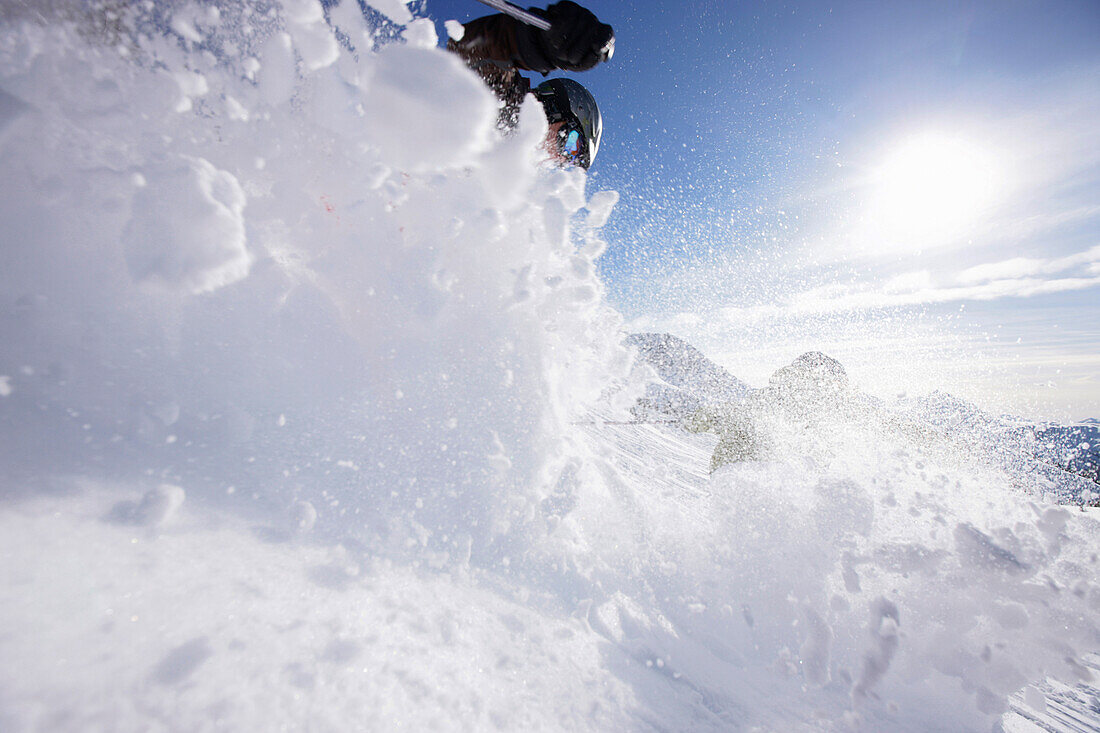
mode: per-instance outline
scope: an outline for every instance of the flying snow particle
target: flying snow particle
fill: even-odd
[[[405,37],[408,44],[414,47],[428,49],[436,47],[438,43],[438,37],[435,27],[434,22],[426,18],[415,20],[407,25],[405,31]]]
[[[216,168],[205,159],[179,156],[145,171],[147,185],[135,192],[132,216],[123,234],[126,261],[132,276],[136,282],[194,294],[209,292],[242,279],[249,273],[251,258],[246,247],[246,234],[243,212],[247,197],[233,174]]]
[[[411,13],[406,6],[406,0],[367,0],[366,4],[373,8],[384,15],[390,20],[399,25],[405,25],[412,21],[413,17]]]
[[[449,37],[456,42],[461,41],[464,36],[465,30],[464,25],[455,20],[447,20],[444,25]]]
[[[201,74],[189,71],[181,71],[172,75],[178,85],[181,96],[175,107],[176,111],[182,113],[190,111],[193,106],[193,98],[203,96],[208,93],[209,87],[205,77]]]
[[[806,622],[807,636],[799,651],[799,655],[802,662],[802,671],[807,682],[813,685],[822,686],[829,682],[829,667],[830,651],[833,635],[830,626],[814,609],[804,605],[803,612]]]
[[[1028,567],[1018,559],[1014,554],[998,545],[987,535],[968,523],[958,523],[954,532],[957,556],[972,568],[1000,572],[1011,575],[1018,575],[1028,572]]]
[[[596,192],[589,200],[586,207],[588,212],[585,222],[586,226],[597,228],[603,227],[606,223],[612,210],[619,200],[619,192],[612,190]]]
[[[201,43],[203,39],[201,35],[191,21],[178,15],[172,17],[169,25],[172,30],[186,40],[195,43]]]
[[[869,630],[873,640],[871,648],[865,653],[860,679],[852,689],[852,702],[859,702],[866,698],[872,687],[881,680],[889,669],[900,642],[899,633],[900,619],[899,610],[895,604],[883,597],[879,597],[872,605],[872,616]]]
[[[122,501],[113,506],[106,519],[114,523],[150,527],[160,527],[170,522],[185,499],[185,492],[181,487],[169,484],[162,484],[144,494],[140,502]]]
[[[247,122],[249,118],[249,111],[237,100],[233,96],[225,95],[226,112],[231,120],[243,122]]]
[[[299,533],[307,533],[312,530],[315,525],[318,516],[315,508],[309,501],[297,501],[293,506],[291,512],[291,518],[294,530]]]
[[[288,28],[293,38],[295,47],[299,54],[306,69],[312,71],[331,66],[339,57],[339,46],[325,18],[323,8],[317,0],[286,0],[283,6],[288,22]]]

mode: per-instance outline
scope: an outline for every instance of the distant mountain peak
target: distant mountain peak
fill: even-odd
[[[804,389],[835,391],[847,388],[849,381],[846,371],[839,361],[819,351],[811,351],[798,356],[791,364],[776,371],[769,380],[769,386],[776,388],[806,390]]]
[[[901,401],[900,405],[905,409],[932,424],[942,426],[1006,424],[1004,420],[999,420],[969,401],[941,390],[935,390],[921,397],[911,398]]]
[[[752,389],[725,369],[712,361],[700,351],[683,339],[668,333],[636,333],[628,336],[626,342],[636,348],[641,358],[653,368],[664,382],[682,391],[692,402],[713,403],[742,400]]]

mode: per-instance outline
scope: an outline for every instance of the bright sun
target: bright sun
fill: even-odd
[[[1000,189],[1001,177],[995,156],[977,144],[966,140],[937,133],[926,133],[907,139],[886,156],[875,171],[870,188],[869,213],[878,245],[902,244],[920,247],[940,245],[963,238],[983,216],[995,200]]]

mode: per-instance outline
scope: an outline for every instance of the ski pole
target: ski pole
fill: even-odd
[[[505,0],[480,0],[478,1],[501,12],[511,16],[527,24],[545,31],[550,30],[551,26],[549,22],[522,9]]]
[[[677,424],[681,422],[680,420],[640,420],[620,421],[598,420],[588,420],[584,421],[573,421],[569,424],[576,425],[647,425],[670,424]]]

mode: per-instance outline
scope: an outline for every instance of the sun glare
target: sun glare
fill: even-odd
[[[942,245],[965,238],[975,224],[981,220],[997,197],[1002,178],[995,157],[980,145],[960,138],[934,133],[927,133],[907,139],[887,155],[875,171],[869,193],[869,216],[877,246],[905,244],[919,247]]]

